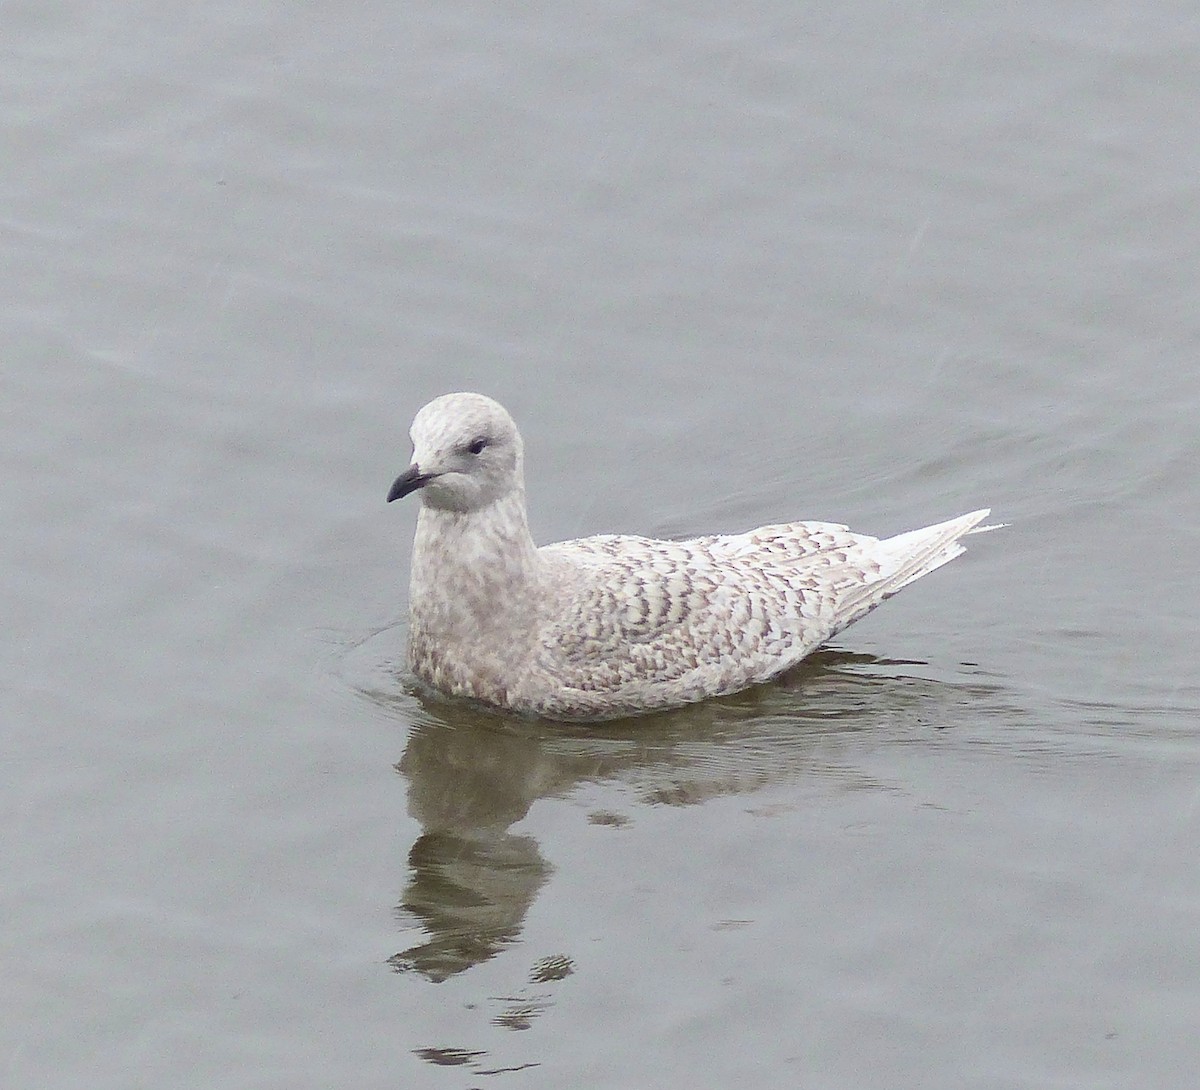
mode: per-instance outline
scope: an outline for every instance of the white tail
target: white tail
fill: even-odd
[[[870,548],[870,556],[880,564],[880,578],[855,589],[839,603],[836,632],[842,630],[904,587],[961,555],[965,550],[958,540],[968,534],[1001,528],[997,526],[977,526],[991,511],[984,508],[947,521],[880,540]]]

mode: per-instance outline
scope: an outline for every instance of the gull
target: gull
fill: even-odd
[[[851,532],[841,524],[807,521],[768,525],[742,533],[668,541],[629,535],[600,535],[536,547],[528,528],[521,437],[512,417],[498,402],[476,392],[441,395],[418,411],[411,428],[412,463],[390,486],[389,502],[419,491],[421,499],[411,563],[408,665],[417,678],[437,691],[519,714],[568,721],[601,720],[647,713],[733,693],[772,680],[901,589],[963,553],[960,537],[980,530],[988,508],[884,539]]]

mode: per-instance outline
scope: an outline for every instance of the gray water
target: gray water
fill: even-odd
[[[1200,544],[1200,20],[1191,4],[975,5],[946,16],[918,3],[816,8],[771,0],[740,6],[80,4],[5,4],[0,106],[2,504],[0,1076],[5,1086],[45,1088],[746,1087],[862,1088],[1191,1087],[1200,1058],[1198,548]],[[608,530],[679,536],[807,516],[889,534],[988,504],[1008,526],[850,630],[780,685],[656,718],[587,731],[508,721],[414,694],[401,668],[414,503],[384,505],[414,411],[437,392],[487,391],[510,407],[526,434],[532,523],[540,541]]]

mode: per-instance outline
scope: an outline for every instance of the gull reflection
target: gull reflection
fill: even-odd
[[[783,681],[722,700],[637,719],[585,726],[518,720],[425,694],[369,694],[413,723],[398,771],[408,783],[408,810],[423,828],[408,855],[409,875],[399,908],[403,916],[424,926],[426,940],[393,956],[391,965],[439,982],[491,958],[518,939],[528,910],[553,872],[534,838],[510,831],[539,799],[566,795],[584,783],[620,783],[624,804],[691,805],[719,796],[748,794],[769,785],[813,775],[838,778],[850,787],[898,789],[854,767],[849,739],[861,730],[908,739],[957,722],[967,702],[976,716],[985,704],[1004,711],[998,688],[981,680],[946,682],[920,676],[920,664],[826,650],[811,657]],[[620,825],[630,818],[602,810],[590,816],[593,822]]]
[[[434,709],[432,704],[424,721],[415,724],[398,770],[409,781],[408,808],[424,829],[407,855],[411,875],[399,908],[422,922],[430,940],[394,956],[390,962],[399,970],[414,970],[437,982],[492,957],[517,937],[526,912],[552,871],[532,837],[513,834],[507,829],[524,817],[533,801],[546,793],[537,777],[544,767],[536,737],[507,733],[487,717],[462,709]]]

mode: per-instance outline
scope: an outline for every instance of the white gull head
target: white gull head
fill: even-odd
[[[481,394],[464,392],[442,395],[423,407],[415,418],[409,434],[413,445],[412,465],[395,481],[388,496],[389,503],[420,488],[425,506],[465,514],[483,509],[512,494],[523,492],[523,442],[509,413],[497,402]]]

